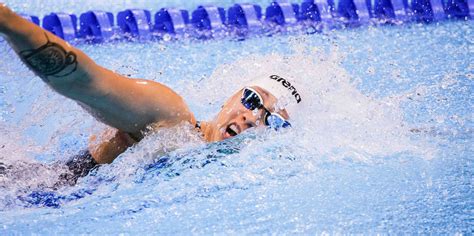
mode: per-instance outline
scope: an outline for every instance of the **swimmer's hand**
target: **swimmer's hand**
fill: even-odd
[[[12,12],[4,3],[0,2],[0,33],[4,32],[6,30],[6,26],[8,17],[12,15]]]
[[[84,53],[67,42],[17,14],[2,4],[0,11],[1,33],[5,34],[5,38],[9,44],[26,65],[30,69],[54,90],[60,94],[75,101],[87,111],[100,121],[118,130],[116,135],[104,142],[96,149],[90,150],[94,157],[102,153],[108,153],[103,160],[95,160],[100,163],[108,162],[130,145],[129,139],[121,134],[130,134],[137,140],[142,137],[142,132],[152,125],[156,127],[171,127],[184,121],[194,124],[195,120],[194,116],[187,106],[183,98],[170,88],[163,84],[157,82],[140,79],[132,79],[118,74],[99,65]]]
[[[136,142],[129,134],[125,133],[113,128],[110,128],[98,136],[95,135],[90,137],[89,141],[89,145],[88,149],[95,161],[100,164],[104,164],[111,163],[114,159],[128,148],[135,144]]]

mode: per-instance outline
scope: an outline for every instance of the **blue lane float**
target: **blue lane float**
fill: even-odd
[[[392,19],[405,20],[407,17],[407,13],[406,8],[402,0],[376,0],[375,2],[374,11],[374,16],[380,19]]]
[[[329,22],[332,20],[331,7],[328,2],[327,2],[323,0],[305,0],[301,5],[301,20],[309,20],[319,22]]]
[[[80,15],[80,26],[79,35],[84,38],[91,38],[92,41],[97,43],[107,41],[111,39],[114,34],[113,25],[113,14],[109,12],[99,11],[89,11]]]
[[[235,27],[239,29],[260,29],[262,26],[261,18],[262,20],[262,10],[260,6],[253,4],[236,4],[229,8],[228,11],[227,24],[232,27]]]
[[[338,4],[337,12],[339,16],[345,19],[350,23],[361,23],[363,24],[368,23],[371,17],[371,1],[369,0],[340,0]]]
[[[173,8],[163,8],[155,14],[155,24],[154,29],[156,32],[172,34],[181,34],[185,32],[188,24],[190,23],[188,10],[181,10]]]
[[[211,31],[221,30],[225,29],[225,12],[224,8],[213,6],[199,6],[192,14],[192,24],[196,29],[201,31],[206,30]]]
[[[122,33],[129,37],[143,39],[149,39],[151,36],[151,15],[150,11],[146,10],[138,9],[129,9],[124,11],[119,12],[117,16],[117,23]]]
[[[39,17],[31,15],[23,14],[21,14],[19,15],[26,19],[30,21],[39,26],[40,25],[40,21]]]
[[[431,10],[433,15],[433,19],[436,20],[441,20],[445,18],[446,18],[446,16],[443,4],[443,0],[430,0]]]
[[[474,18],[474,0],[467,0],[468,9],[469,9],[471,19],[472,18]]]
[[[297,4],[292,4],[288,2],[284,1],[278,2],[279,1],[274,1],[266,8],[266,12],[265,17],[266,17],[266,21],[277,24],[278,25],[293,25],[297,23],[299,18],[298,16],[299,8]]]
[[[100,11],[90,11],[80,15],[80,29],[77,33],[77,16],[64,13],[52,13],[44,17],[42,26],[47,30],[66,40],[71,41],[79,37],[85,38],[89,42],[105,42],[119,37],[146,39],[161,38],[163,34],[184,35],[188,32],[195,37],[204,39],[215,38],[215,36],[232,34],[241,36],[254,29],[259,33],[267,33],[272,31],[272,27],[280,30],[279,26],[294,26],[301,24],[300,29],[314,26],[312,22],[323,22],[330,28],[344,23],[353,26],[376,23],[399,23],[409,21],[413,19],[424,22],[438,21],[447,18],[457,18],[467,20],[474,17],[474,0],[339,0],[336,8],[333,0],[304,0],[301,5],[291,3],[287,0],[275,0],[266,8],[264,16],[260,5],[252,4],[235,4],[226,11],[222,8],[217,6],[200,6],[192,12],[192,17],[187,10],[171,8],[163,8],[155,14],[153,24],[150,10],[130,9],[119,12],[117,16],[117,27],[114,27],[114,17],[111,13]],[[39,25],[39,18],[28,15],[21,15],[25,18]],[[377,18],[381,21],[371,21]]]
[[[446,3],[446,12],[449,18],[458,18],[463,19],[469,17],[474,18],[474,0],[448,0]]]
[[[443,0],[413,0],[412,3],[411,9],[412,9],[416,20],[420,21],[429,22],[437,20],[441,20],[445,18],[446,17],[442,2],[441,1]]]
[[[77,19],[76,15],[72,14],[60,13],[51,13],[43,18],[43,28],[51,32],[57,36],[65,40],[69,41],[74,40],[77,36]]]

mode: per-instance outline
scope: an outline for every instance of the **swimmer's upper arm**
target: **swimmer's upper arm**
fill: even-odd
[[[19,16],[6,7],[0,4],[0,31],[27,66],[45,82],[59,93],[78,102],[92,114],[105,123],[122,131],[134,134],[138,136],[149,124],[156,123],[161,126],[173,125],[182,121],[194,122],[194,117],[181,97],[172,90],[164,85],[156,82],[150,81],[130,79],[99,66],[94,61],[81,51],[61,39]]]
[[[87,105],[92,109],[91,113],[105,123],[122,131],[135,134],[145,129],[147,125],[153,124],[164,127],[175,125],[183,121],[194,123],[195,119],[182,97],[168,87],[162,84],[157,82],[139,79],[131,79],[104,69],[103,72],[92,76],[94,83],[92,86],[95,91],[93,96],[90,96],[91,101],[87,101]]]

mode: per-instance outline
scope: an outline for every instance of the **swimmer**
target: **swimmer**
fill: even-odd
[[[196,127],[196,131],[201,133],[204,140],[210,142],[220,141],[237,135],[252,127],[269,126],[276,129],[290,126],[288,110],[283,108],[277,109],[275,105],[281,96],[291,97],[291,104],[299,104],[302,99],[296,87],[286,78],[270,74],[266,77],[257,79],[252,83],[233,94],[224,104],[221,110],[213,120],[206,122],[198,122],[182,97],[164,84],[148,80],[128,78],[100,66],[81,51],[49,32],[16,14],[6,6],[0,3],[0,33],[14,50],[28,68],[32,71],[56,92],[76,102],[98,120],[111,127],[101,135],[91,137],[91,141],[87,151],[73,158],[68,164],[72,173],[63,178],[68,182],[74,182],[79,177],[87,175],[88,171],[98,164],[110,163],[128,148],[141,140],[149,127],[156,129],[175,126],[184,122],[189,123]]]

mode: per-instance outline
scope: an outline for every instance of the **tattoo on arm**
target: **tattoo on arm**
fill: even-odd
[[[50,81],[46,78],[49,76],[58,78],[65,77],[71,74],[76,71],[77,67],[77,55],[73,52],[68,52],[59,44],[50,41],[46,33],[45,35],[48,42],[37,49],[21,51],[20,55],[26,64],[46,82]]]

